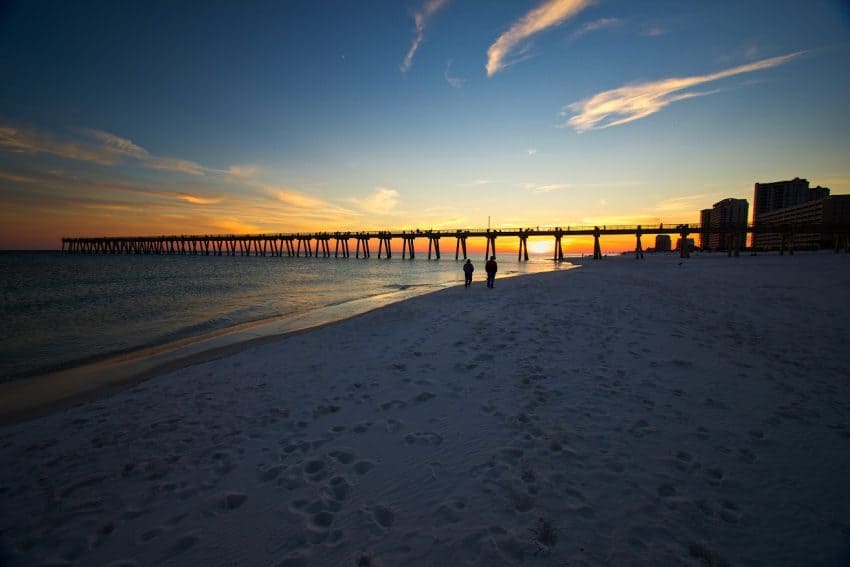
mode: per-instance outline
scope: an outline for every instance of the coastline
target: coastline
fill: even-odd
[[[434,294],[462,284],[454,282],[429,286],[406,286],[393,291],[341,302],[292,314],[240,324],[203,335],[138,349],[92,362],[33,376],[18,378],[0,383],[0,426],[21,422],[112,395],[147,379],[185,367],[230,356],[246,349],[279,340],[288,335],[308,331],[339,322],[400,302],[424,295]],[[533,274],[511,272],[499,276],[500,280]],[[572,269],[565,265],[559,269]]]
[[[0,528],[0,553],[21,564],[65,561],[95,564],[356,564],[365,558],[375,564],[705,564],[838,564],[850,556],[850,489],[850,382],[850,307],[842,299],[850,280],[846,254],[792,256],[657,258],[611,258],[572,270],[497,281],[496,289],[454,287],[239,351],[234,355],[161,374],[107,398],[0,429],[0,455],[9,465],[0,475],[8,512]]]

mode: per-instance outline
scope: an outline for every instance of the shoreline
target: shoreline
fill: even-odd
[[[297,313],[244,323],[203,335],[138,349],[92,362],[37,375],[16,378],[0,383],[0,427],[29,420],[112,395],[151,378],[189,366],[223,358],[253,347],[277,341],[294,334],[306,332],[354,318],[369,312],[422,296],[431,295],[459,286],[462,282],[428,286],[409,286],[393,291],[341,302]],[[507,272],[497,278],[502,280],[523,276],[538,275]],[[562,265],[559,270],[570,270],[577,266]]]

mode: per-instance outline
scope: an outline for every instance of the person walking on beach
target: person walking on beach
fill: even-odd
[[[465,277],[465,287],[467,288],[471,286],[472,280],[472,275],[474,271],[474,266],[468,258],[466,262],[463,266],[463,269]]]
[[[494,288],[494,282],[498,267],[495,260],[495,256],[491,256],[489,260],[485,263],[485,270],[487,274],[487,288]]]

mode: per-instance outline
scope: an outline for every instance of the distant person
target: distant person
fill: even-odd
[[[494,288],[494,282],[498,267],[495,260],[495,256],[491,256],[489,260],[485,263],[485,270],[487,274],[487,288]]]
[[[463,266],[463,269],[465,277],[465,287],[469,288],[472,282],[472,277],[474,270],[474,266],[468,258],[466,262]]]

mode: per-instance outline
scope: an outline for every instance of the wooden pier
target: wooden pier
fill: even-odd
[[[75,238],[62,238],[62,252],[86,254],[186,255],[350,258],[350,240],[356,241],[354,258],[371,258],[371,240],[378,240],[377,257],[390,259],[393,253],[391,245],[393,239],[402,241],[402,258],[415,259],[415,241],[428,239],[428,260],[441,258],[440,238],[455,238],[455,260],[468,258],[468,238],[484,238],[486,242],[485,257],[495,256],[497,239],[518,238],[518,261],[528,260],[528,238],[545,237],[554,239],[553,261],[564,260],[563,239],[567,237],[594,237],[593,259],[603,258],[601,240],[603,236],[635,235],[635,258],[643,259],[644,249],[641,240],[643,236],[664,234],[678,237],[680,257],[688,257],[691,249],[689,241],[692,235],[720,234],[728,255],[738,255],[744,248],[733,248],[734,244],[745,242],[744,233],[781,235],[779,253],[794,253],[794,237],[804,234],[819,234],[829,238],[836,252],[850,249],[850,225],[749,225],[745,227],[702,227],[698,224],[681,223],[672,225],[644,226],[604,226],[524,228],[492,230],[483,229],[286,233],[246,235],[187,235]]]

